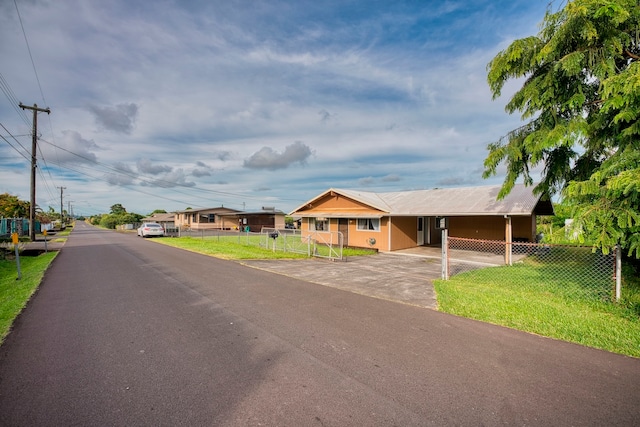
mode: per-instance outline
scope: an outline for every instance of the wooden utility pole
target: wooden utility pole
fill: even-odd
[[[63,205],[63,190],[67,188],[65,187],[55,187],[60,189],[60,229],[61,231],[64,227]]]
[[[18,106],[24,110],[28,109],[33,111],[32,140],[31,169],[30,203],[29,226],[30,240],[35,242],[35,219],[36,197],[36,171],[37,163],[36,159],[37,149],[37,112],[45,112],[50,115],[50,108],[43,109],[37,107],[37,103],[32,106],[34,107],[26,106],[21,103]]]

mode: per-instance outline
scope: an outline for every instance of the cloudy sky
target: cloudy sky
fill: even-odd
[[[173,210],[223,206],[241,210],[272,206],[288,212],[331,187],[379,191],[499,184],[504,177],[481,178],[487,145],[519,125],[520,118],[506,114],[503,108],[516,85],[508,86],[503,97],[493,101],[486,80],[486,64],[515,38],[536,34],[549,0],[404,1],[350,0],[161,0],[147,3],[127,0],[1,0],[0,13],[0,193],[7,192],[29,201],[29,189],[32,111],[22,111],[16,103],[51,108],[51,114],[38,114],[38,149],[37,204],[59,210],[61,186],[66,210],[70,203],[75,214],[90,215],[107,211],[118,202],[131,212],[146,214],[156,209]]]

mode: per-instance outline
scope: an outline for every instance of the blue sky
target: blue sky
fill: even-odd
[[[518,83],[509,84],[501,97],[493,102],[486,80],[486,64],[514,39],[536,34],[549,0],[473,1],[240,1],[224,0],[132,2],[128,0],[6,0],[0,3],[0,137],[0,190],[29,201],[29,171],[31,112],[18,109],[14,101],[51,108],[51,115],[38,115],[39,135],[37,204],[44,209],[60,207],[60,187],[64,187],[64,205],[85,216],[109,211],[110,206],[120,202],[128,211],[145,214],[157,209],[173,210],[224,205],[238,210],[273,206],[287,212],[331,187],[377,191],[387,191],[496,184],[502,183],[503,176],[482,180],[486,146],[520,124],[519,117],[504,113],[504,106]]]

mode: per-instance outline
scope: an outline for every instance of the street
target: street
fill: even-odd
[[[0,426],[92,425],[293,426],[552,425],[636,425],[640,417],[640,359],[634,359],[441,313],[428,309],[372,298],[161,245],[134,235],[98,229],[79,222],[46,275],[40,288],[0,348]]]

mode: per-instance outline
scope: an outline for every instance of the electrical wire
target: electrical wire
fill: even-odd
[[[0,137],[7,142],[7,144],[17,152],[24,158],[29,161],[30,161],[30,157],[28,153],[28,150],[18,141],[16,137],[11,134],[5,126],[1,123],[0,122],[0,126],[6,131],[8,135],[12,137],[16,142],[24,151],[24,153],[19,151],[19,150],[10,143],[4,136],[0,135]],[[23,154],[26,153],[28,154]]]
[[[14,0],[14,3],[19,20],[27,48],[32,65],[33,69],[36,79],[44,105],[47,105],[39,78],[35,64],[30,47],[26,33],[16,0]]]
[[[0,72],[0,89],[5,95],[13,109],[17,112],[20,117],[27,126],[30,126],[30,123],[24,111],[18,107],[20,103],[17,99],[13,91],[8,83],[2,74]]]

